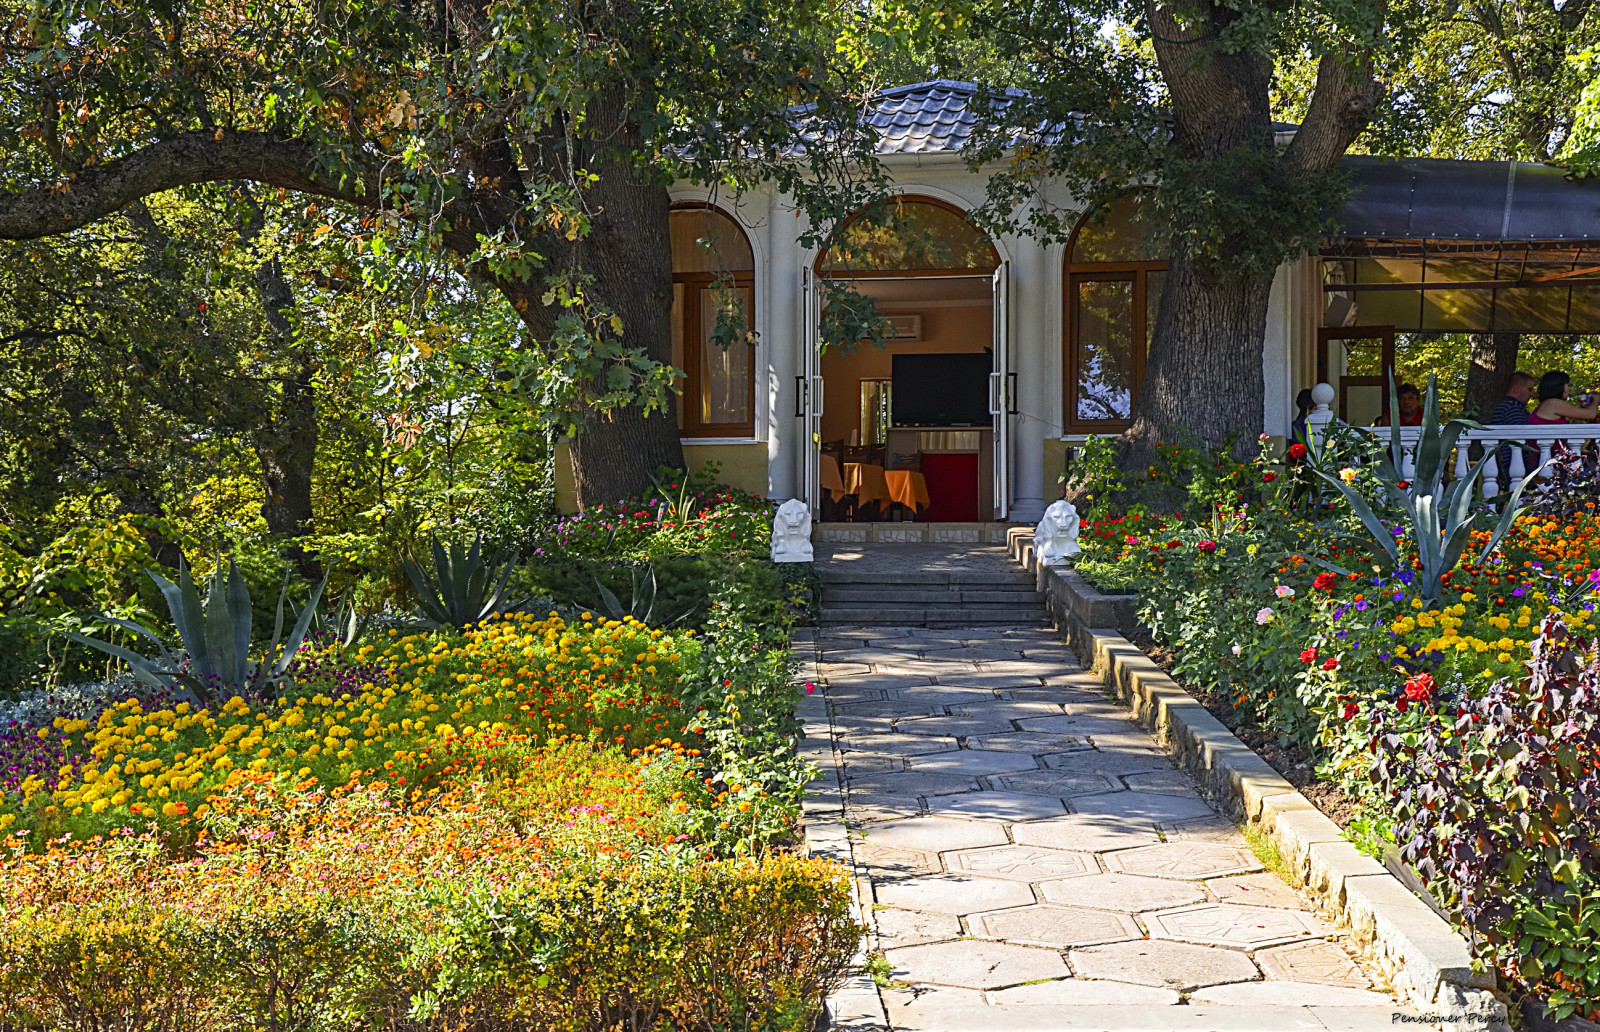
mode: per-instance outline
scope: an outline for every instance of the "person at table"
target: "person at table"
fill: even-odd
[[[1311,388],[1303,388],[1296,394],[1295,403],[1297,413],[1290,426],[1290,443],[1298,443],[1305,444],[1309,443],[1307,418],[1314,406]]]
[[[1423,408],[1420,394],[1416,386],[1410,383],[1401,383],[1396,390],[1399,413],[1399,426],[1422,426]],[[1389,426],[1390,415],[1386,411],[1374,425],[1379,426]]]
[[[1513,373],[1508,382],[1505,394],[1496,405],[1488,421],[1490,426],[1522,426],[1529,422],[1528,405],[1536,389],[1537,381],[1531,374],[1520,370]],[[1497,450],[1497,477],[1502,491],[1509,486],[1511,456],[1511,447],[1508,443]],[[1537,448],[1523,448],[1524,469],[1530,473],[1536,464],[1538,453]]]
[[[1592,421],[1600,411],[1600,398],[1592,394],[1586,397],[1587,404],[1580,405],[1568,400],[1571,376],[1563,371],[1549,371],[1541,377],[1538,387],[1538,403],[1526,424],[1530,426],[1553,425]],[[1562,452],[1567,451],[1566,441],[1556,439],[1551,450]]]

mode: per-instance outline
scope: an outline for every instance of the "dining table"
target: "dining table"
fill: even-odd
[[[859,462],[846,462],[843,467],[843,479],[846,493],[855,495],[860,505],[866,505],[875,502],[886,504],[893,500],[883,466]]]
[[[824,452],[820,457],[819,470],[819,485],[823,490],[828,492],[835,502],[847,494],[837,458]]]
[[[921,472],[912,470],[886,470],[884,474],[891,501],[898,503],[915,513],[928,506],[930,502],[926,479]]]

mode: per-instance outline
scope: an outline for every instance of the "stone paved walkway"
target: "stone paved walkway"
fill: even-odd
[[[982,1029],[1226,1030],[1364,1030],[1390,1027],[1398,1013],[1418,1020],[1373,985],[1336,934],[1300,895],[1263,867],[1233,824],[1221,819],[1147,733],[1133,723],[1051,631],[864,628],[818,631],[817,671],[830,705],[858,873],[869,879],[878,944],[896,984],[879,995],[892,1028],[960,1032]]]

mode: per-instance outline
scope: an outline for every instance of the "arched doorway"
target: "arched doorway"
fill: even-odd
[[[859,215],[844,223],[811,271],[818,285],[814,320],[824,320],[830,285],[846,285],[890,321],[890,337],[884,345],[836,343],[819,356],[811,343],[807,436],[816,461],[806,472],[818,513],[824,519],[973,522],[1004,518],[1008,505],[1008,382],[1005,295],[1006,267],[990,239],[957,207],[936,198],[908,194],[892,200],[881,213]]]
[[[1137,195],[1127,195],[1084,216],[1075,228],[1068,246],[1064,269],[1064,299],[1063,424],[1068,433],[1119,433],[1127,428],[1143,375],[1144,360],[1160,299],[1169,251],[1167,234]]]
[[[679,428],[684,438],[750,437],[754,434],[755,408],[754,266],[754,253],[745,232],[732,217],[714,206],[703,205],[676,205],[669,214],[673,288],[672,329],[673,364],[686,374],[680,381]]]

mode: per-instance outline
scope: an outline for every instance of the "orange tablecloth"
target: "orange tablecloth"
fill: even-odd
[[[846,492],[840,471],[838,462],[832,455],[822,454],[820,458],[819,475],[820,488],[829,492],[835,501],[843,497]]]
[[[920,472],[907,470],[889,470],[884,473],[891,499],[913,510],[928,506],[930,502],[926,480]]]
[[[878,465],[846,462],[844,466],[844,480],[847,492],[856,495],[859,503],[863,505],[873,502],[887,503],[892,500],[884,468]]]

